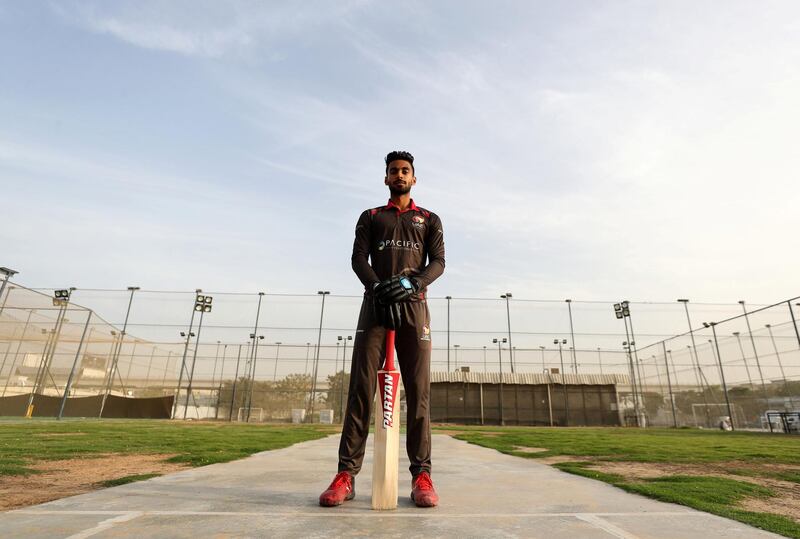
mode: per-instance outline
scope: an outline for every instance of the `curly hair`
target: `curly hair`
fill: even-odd
[[[389,153],[385,158],[386,169],[386,173],[388,176],[388,169],[390,163],[396,160],[403,160],[407,161],[411,164],[412,172],[415,172],[414,163],[414,156],[410,153],[406,151],[401,150],[397,150]]]

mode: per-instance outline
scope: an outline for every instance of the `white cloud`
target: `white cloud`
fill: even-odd
[[[315,1],[281,3],[239,2],[136,2],[56,4],[53,9],[61,16],[94,32],[109,35],[129,44],[147,49],[167,51],[184,55],[217,58],[230,54],[245,55],[249,49],[300,32],[306,32],[344,16],[365,4],[364,0],[332,3]]]

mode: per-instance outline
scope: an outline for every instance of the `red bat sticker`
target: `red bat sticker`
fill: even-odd
[[[393,423],[392,419],[395,406],[399,382],[399,372],[381,372],[379,375],[379,387],[381,391],[381,398],[383,418],[383,428],[387,429],[392,427]]]

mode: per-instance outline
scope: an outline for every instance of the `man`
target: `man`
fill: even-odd
[[[354,479],[361,469],[369,430],[370,409],[376,391],[377,373],[384,358],[386,329],[395,329],[397,356],[407,400],[407,449],[412,477],[412,500],[420,507],[437,506],[438,498],[431,479],[431,439],[429,406],[431,337],[429,312],[426,301],[427,287],[444,272],[444,243],[441,221],[437,215],[416,205],[409,194],[416,182],[413,155],[404,151],[393,151],[385,157],[386,171],[384,182],[389,188],[390,198],[387,205],[367,210],[362,213],[356,226],[352,260],[353,269],[365,287],[354,344],[348,400],[339,449],[338,472],[328,489],[321,494],[319,502],[323,506],[335,506],[355,497]]]

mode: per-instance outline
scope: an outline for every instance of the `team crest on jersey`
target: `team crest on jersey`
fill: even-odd
[[[423,326],[422,331],[422,335],[419,340],[426,341],[431,341],[430,330],[428,326]]]
[[[412,225],[415,227],[420,229],[424,227],[425,222],[425,218],[420,215],[416,215],[412,217]]]

